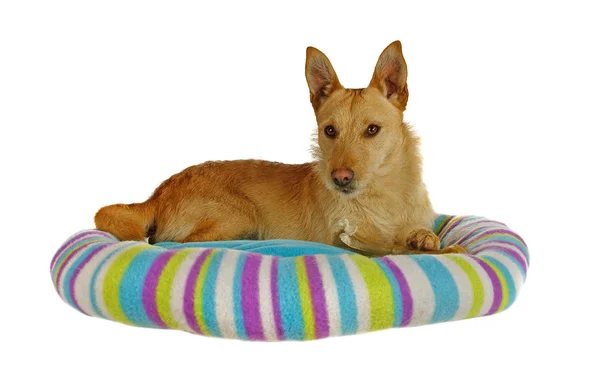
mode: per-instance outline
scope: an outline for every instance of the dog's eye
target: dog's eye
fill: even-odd
[[[330,125],[326,127],[325,127],[324,131],[325,135],[332,138],[335,137],[336,133],[336,131],[334,127]]]
[[[367,136],[373,136],[379,132],[380,127],[374,124],[372,124],[368,126],[366,133]]]

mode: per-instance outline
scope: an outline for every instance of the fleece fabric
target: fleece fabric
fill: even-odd
[[[86,230],[73,235],[60,248],[51,261],[51,277],[57,292],[64,301],[82,313],[134,326],[177,329],[206,336],[260,341],[308,340],[361,333],[389,328],[413,326],[484,316],[500,312],[512,305],[525,280],[529,262],[528,250],[524,240],[502,223],[480,217],[439,215],[433,228],[444,246],[460,243],[470,254],[424,255],[393,255],[371,259],[339,248],[316,243],[287,240],[206,242],[181,244],[173,243],[150,244],[139,241],[118,241],[113,235],[97,230]]]

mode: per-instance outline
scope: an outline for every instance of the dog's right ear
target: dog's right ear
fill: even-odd
[[[310,99],[313,107],[316,113],[319,108],[331,94],[335,90],[344,88],[339,81],[332,65],[326,55],[317,49],[309,46],[306,51],[306,58],[305,73],[310,93]]]

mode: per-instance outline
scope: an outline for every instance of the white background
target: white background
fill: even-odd
[[[521,371],[555,367],[577,371],[598,370],[598,236],[598,177],[599,30],[595,2],[486,2],[368,1],[330,5],[324,2],[246,2],[100,1],[4,1],[0,6],[0,131],[2,257],[0,261],[1,371],[37,370],[70,371],[204,370],[209,371],[249,370],[272,371],[402,370]],[[504,313],[484,318],[302,343],[254,343],[206,338],[181,332],[135,328],[82,315],[62,302],[53,290],[48,269],[52,254],[70,234],[93,225],[94,211],[107,203],[143,201],[162,180],[185,167],[211,159],[259,158],[293,163],[309,161],[310,136],[315,125],[304,76],[305,48],[312,45],[328,54],[344,86],[366,87],[380,51],[396,38],[402,40],[409,69],[410,97],[406,117],[421,135],[426,181],[438,212],[482,215],[505,222],[524,237],[531,249],[531,270],[517,302]]]

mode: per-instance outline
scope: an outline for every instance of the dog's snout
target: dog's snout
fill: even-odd
[[[354,176],[354,173],[352,169],[346,168],[336,168],[331,174],[333,181],[337,186],[342,187],[349,185],[352,181]]]

